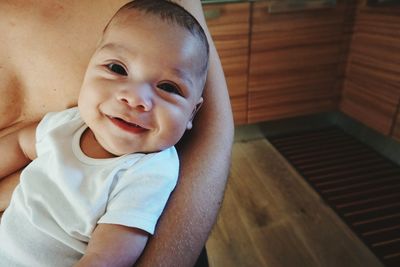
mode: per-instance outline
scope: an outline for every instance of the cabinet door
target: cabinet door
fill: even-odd
[[[227,81],[232,105],[235,123],[240,124],[247,122],[247,83],[248,61],[249,25],[249,3],[230,3],[226,4],[207,4],[203,6],[208,26],[220,57]]]
[[[268,0],[253,3],[252,12],[252,21],[249,75],[249,90],[248,119],[250,123],[267,120],[291,117],[332,110],[336,108],[338,104],[340,89],[343,77],[340,71],[344,63],[346,50],[344,46],[346,39],[344,32],[346,21],[346,7],[338,4],[337,8],[320,9],[281,13],[268,13]]]
[[[364,6],[359,8],[355,22],[353,37],[349,54],[349,60],[340,108],[343,112],[385,135],[389,135],[392,129],[398,107],[400,96],[400,23],[399,8],[369,8]],[[396,129],[396,135],[399,136],[400,134]]]

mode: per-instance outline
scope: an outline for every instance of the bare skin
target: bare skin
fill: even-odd
[[[3,40],[0,44],[0,95],[0,137],[41,118],[43,114],[51,110],[58,110],[75,105],[85,68],[105,24],[111,16],[125,1],[114,1],[110,3],[104,0],[93,5],[93,1],[70,1],[66,4],[58,4],[53,1],[41,1],[37,2],[19,1],[0,3],[0,31]],[[214,47],[211,42],[210,70],[204,95],[205,103],[196,118],[193,129],[179,145],[179,151],[182,162],[181,177],[177,186],[160,221],[155,235],[149,240],[143,255],[139,258],[138,266],[192,266],[203,246],[214,223],[222,199],[229,167],[231,146],[233,137],[233,126],[227,90],[220,62]],[[18,182],[18,174],[14,174],[0,182],[0,209],[4,209],[8,204],[10,193]],[[177,2],[185,7],[205,25],[200,2],[186,0]]]

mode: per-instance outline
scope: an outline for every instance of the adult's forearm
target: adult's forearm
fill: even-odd
[[[205,102],[194,122],[194,127],[189,135],[180,143],[179,148],[181,163],[181,170],[179,182],[158,224],[156,233],[150,240],[143,254],[136,266],[192,266],[200,253],[215,222],[221,204],[229,170],[231,150],[233,139],[233,122],[228,93],[225,80],[219,58],[211,40],[210,67],[204,96]],[[205,23],[203,18],[201,13],[202,23]],[[197,12],[196,16],[201,16]]]
[[[8,206],[10,202],[12,193],[19,182],[19,178],[21,170],[1,180],[0,181],[0,212],[4,211]]]

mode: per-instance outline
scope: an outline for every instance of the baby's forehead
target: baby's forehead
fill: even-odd
[[[158,39],[159,43],[168,42],[166,39],[172,40],[175,34],[184,32],[184,35],[179,35],[181,39],[175,40],[176,46],[171,49],[178,49],[179,44],[185,43],[191,46],[195,47],[194,53],[191,53],[189,61],[198,62],[190,66],[190,71],[195,73],[194,78],[202,84],[204,83],[206,74],[208,67],[208,47],[205,46],[204,42],[200,36],[191,31],[186,27],[173,20],[164,18],[159,14],[150,13],[132,8],[128,8],[119,11],[113,18],[107,27],[105,31],[117,31],[122,28],[132,30],[132,35],[143,24],[151,24],[156,27],[156,32],[149,32],[148,38],[143,42],[146,42],[150,38]]]
[[[150,22],[157,25],[158,24],[168,24],[171,28],[172,29],[175,27],[185,28],[183,27],[173,21],[165,19],[161,14],[153,13],[147,13],[146,11],[140,10],[133,8],[125,8],[116,13],[112,19],[110,20],[109,24],[114,25],[116,24],[121,26],[125,24],[131,23],[137,21],[145,21]]]
[[[169,20],[164,19],[160,15],[152,14],[146,14],[145,12],[133,9],[129,9],[118,12],[113,18],[110,22],[105,29],[103,33],[103,38],[109,32],[123,29],[127,30],[127,35],[131,30],[133,35],[138,31],[148,30],[148,39],[152,38],[156,39],[160,39],[160,44],[163,40],[172,39],[177,35],[182,39],[175,42],[192,42],[199,45],[199,51],[201,43],[198,37],[196,36],[186,28],[179,24]],[[168,32],[167,36],[164,34]],[[167,39],[161,39],[166,37]],[[183,35],[179,33],[184,33]]]
[[[121,15],[110,23],[104,33],[98,47],[106,45],[106,47],[118,47],[123,42],[127,48],[134,47],[138,44],[145,45],[148,47],[154,47],[154,49],[165,50],[166,46],[170,49],[165,52],[173,56],[175,51],[184,51],[189,57],[190,61],[205,57],[203,46],[201,41],[189,31],[183,27],[175,23],[163,22],[160,17],[158,21],[153,19],[145,20],[138,17],[133,17],[129,16],[125,18]]]

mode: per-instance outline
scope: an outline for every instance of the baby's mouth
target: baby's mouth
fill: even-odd
[[[121,129],[132,133],[141,133],[146,131],[149,130],[137,124],[130,122],[124,120],[124,119],[117,117],[108,116],[112,123]]]
[[[124,120],[120,118],[114,117],[112,118],[116,120],[117,120],[126,124],[132,127],[140,128],[144,128],[138,125]]]

